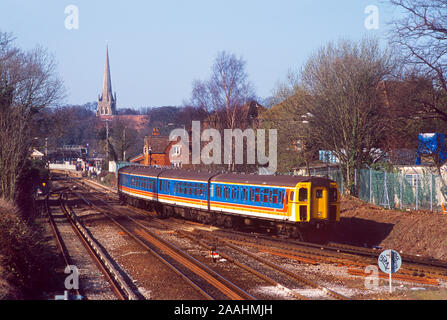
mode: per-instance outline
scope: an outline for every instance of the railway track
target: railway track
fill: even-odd
[[[95,204],[78,192],[74,193],[90,207],[101,213],[108,218],[117,226],[147,250],[157,257],[167,266],[181,277],[198,291],[206,299],[254,300],[255,298],[224,277],[218,274],[205,265],[154,233],[148,228],[128,215],[124,215],[100,199],[93,199],[103,204],[101,205]],[[89,193],[88,198],[95,196]]]
[[[369,265],[377,265],[377,256],[381,253],[376,251],[374,254],[370,254],[367,250],[363,251],[357,248],[355,250],[343,250],[342,247],[330,246],[304,242],[290,241],[287,239],[280,239],[257,234],[250,234],[237,231],[224,230],[214,232],[220,236],[235,244],[243,244],[274,255],[286,257],[299,261],[312,264],[323,263],[328,263],[351,267],[351,274],[356,275],[365,275],[356,269],[363,269]],[[438,285],[437,279],[442,279],[447,280],[447,269],[430,267],[429,263],[425,264],[422,262],[412,263],[407,260],[405,264],[396,276],[403,281],[432,285]],[[369,254],[359,254],[359,252],[368,253]]]
[[[96,242],[89,234],[83,226],[74,217],[69,211],[66,206],[63,199],[65,193],[62,192],[58,194],[59,209],[63,213],[66,222],[68,222],[72,229],[75,236],[77,236],[79,240],[90,256],[98,269],[105,277],[117,299],[124,300],[139,300],[141,297],[133,291],[122,277],[117,269],[113,265],[113,264],[100,248]],[[47,197],[45,205],[49,220],[50,225],[56,240],[57,245],[67,267],[73,266],[74,264],[69,251],[67,248],[66,242],[62,236],[55,220]],[[66,298],[82,299],[85,295],[80,288],[74,288]]]
[[[218,236],[225,234],[224,238],[231,241],[234,245],[256,246],[260,252],[261,251],[278,256],[285,257],[309,264],[328,263],[350,267],[349,272],[354,275],[366,275],[359,271],[372,264],[377,264],[377,258],[380,253],[378,249],[371,249],[333,243],[324,245],[305,242],[301,242],[289,239],[277,238],[263,234],[255,234],[237,231],[222,230]],[[413,282],[415,283],[437,285],[437,279],[447,280],[447,262],[415,256],[407,255],[402,255],[404,266],[399,272],[398,278],[402,274],[402,281]],[[182,223],[188,223],[202,225],[202,224],[194,222],[185,221]],[[92,189],[92,185],[89,182],[88,187]]]
[[[280,266],[260,257],[245,250],[240,247],[235,246],[220,239],[220,243],[238,251],[244,255],[254,259],[270,267],[283,273],[304,285],[321,290],[336,299],[343,300],[348,300],[350,299],[336,292],[326,288],[313,281],[306,279],[295,274]],[[231,256],[219,250],[219,256],[233,263],[265,280],[278,287],[283,287],[282,285],[270,278],[250,267],[242,263]],[[198,243],[210,251],[213,250],[212,245],[205,243],[196,233],[181,231],[176,231],[181,235]],[[301,300],[308,300],[308,298],[290,289],[284,288],[290,295],[292,295]],[[220,238],[212,237],[207,237],[212,243]]]
[[[48,216],[49,223],[58,248],[60,254],[64,260],[65,268],[69,267],[73,265],[73,261],[68,250],[66,245],[58,228],[54,220],[52,212],[49,205],[49,195],[47,195],[44,205],[46,215]],[[67,298],[70,299],[74,298],[79,300],[86,295],[79,288],[75,288],[67,294]]]

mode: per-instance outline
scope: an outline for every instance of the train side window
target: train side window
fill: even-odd
[[[294,199],[294,191],[291,191],[290,194],[290,201],[293,201]]]
[[[232,199],[233,199],[237,200],[238,198],[238,188],[236,187],[232,187]]]
[[[230,187],[225,187],[225,197],[226,199],[230,199],[231,191]]]
[[[268,203],[269,201],[269,189],[263,189],[262,192],[262,198],[263,200],[261,201]]]
[[[299,191],[299,201],[302,202],[307,202],[308,200],[308,189],[306,188],[300,188]]]

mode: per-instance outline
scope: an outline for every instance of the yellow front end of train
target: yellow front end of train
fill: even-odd
[[[337,183],[332,182],[328,185],[319,185],[313,182],[303,182],[297,184],[295,191],[292,192],[291,204],[294,208],[296,222],[306,222],[312,224],[331,224],[340,221],[340,196]]]

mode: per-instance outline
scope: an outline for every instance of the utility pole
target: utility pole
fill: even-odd
[[[110,120],[106,119],[106,146],[107,158],[107,162],[109,159],[109,132],[108,121]]]
[[[124,127],[124,138],[123,145],[125,149],[126,147],[126,127]],[[126,151],[124,148],[123,153],[123,159],[121,160],[126,161]]]

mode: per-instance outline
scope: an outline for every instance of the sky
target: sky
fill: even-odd
[[[126,1],[80,0],[0,0],[0,31],[13,33],[16,38],[15,44],[26,50],[39,46],[46,48],[54,57],[57,63],[57,71],[64,83],[66,90],[65,104],[82,104],[97,100],[102,87],[106,47],[108,43],[112,86],[117,95],[117,108],[135,108],[153,106],[181,105],[191,98],[192,81],[208,79],[217,53],[224,50],[243,58],[246,62],[246,71],[260,98],[271,96],[276,84],[285,79],[288,70],[300,68],[312,53],[329,42],[344,39],[358,40],[365,36],[376,36],[385,44],[389,21],[397,14],[385,1],[365,0],[259,0],[227,1],[204,0],[174,1],[130,0]],[[371,20],[371,11],[364,12],[371,4],[377,8],[378,19]],[[365,20],[377,22],[377,30],[365,27]],[[72,5],[77,9],[77,14],[72,9]]]

